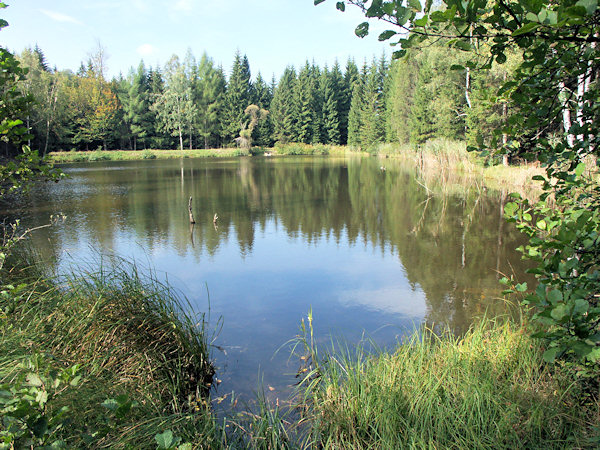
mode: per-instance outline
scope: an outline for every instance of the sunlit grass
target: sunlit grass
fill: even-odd
[[[159,150],[153,149],[134,151],[121,150],[105,151],[100,150],[92,151],[62,152],[53,152],[49,153],[50,160],[57,163],[84,162],[107,161],[121,161],[132,160],[155,159],[194,158],[211,158],[244,156],[249,152],[234,148],[228,148],[226,149],[211,149]]]
[[[586,420],[594,421],[594,406],[582,407],[577,401],[579,393],[571,379],[559,370],[554,371],[543,363],[539,345],[529,337],[524,327],[505,322],[483,320],[463,337],[457,338],[447,334],[440,337],[428,332],[416,334],[393,352],[368,352],[362,347],[323,355],[319,364],[313,365],[308,380],[300,392],[307,409],[306,418],[312,428],[308,440],[323,448],[547,448],[584,447],[590,444]]]

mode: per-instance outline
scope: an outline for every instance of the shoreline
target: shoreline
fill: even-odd
[[[541,191],[541,183],[531,179],[535,175],[544,175],[546,171],[538,165],[526,163],[506,166],[498,165],[485,166],[485,161],[476,154],[468,152],[464,142],[437,139],[426,143],[417,150],[409,145],[391,144],[382,144],[371,152],[345,146],[294,144],[289,144],[267,148],[255,147],[249,151],[237,148],[209,149],[160,150],[156,149],[138,150],[127,150],[60,152],[52,152],[48,154],[50,161],[56,164],[105,161],[127,161],[157,159],[198,158],[232,158],[246,156],[280,157],[285,156],[325,156],[376,157],[384,160],[388,159],[406,161],[410,167],[416,168],[426,183],[429,178],[451,183],[461,182],[455,178],[467,178],[469,183],[477,183],[490,189],[502,191],[517,191],[529,197],[537,197]]]

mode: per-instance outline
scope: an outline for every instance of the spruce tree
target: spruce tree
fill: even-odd
[[[204,53],[198,66],[198,84],[196,102],[195,106],[198,114],[198,128],[200,135],[203,139],[203,144],[204,148],[209,148],[217,145],[219,130],[219,116],[222,111],[225,88],[225,77],[221,69],[214,66],[213,60]]]
[[[253,103],[259,107],[259,108],[270,112],[273,95],[271,88],[263,79],[259,72],[254,83],[253,95],[254,93]],[[268,114],[264,119],[259,121],[253,132],[253,140],[256,145],[268,147],[273,144],[272,136],[273,132],[271,114]]]
[[[246,119],[244,111],[251,102],[251,96],[250,69],[248,59],[244,54],[243,58],[238,51],[235,56],[231,75],[229,78],[227,85],[222,117],[222,136],[225,143],[231,143],[239,134],[240,128]]]
[[[365,101],[365,88],[367,76],[367,68],[365,63],[362,73],[353,83],[351,102],[348,117],[348,145],[355,146],[361,146],[362,142],[361,134],[361,130],[363,123],[363,112]]]
[[[358,68],[352,59],[348,59],[346,67],[343,82],[340,91],[339,111],[340,123],[340,143],[343,145],[349,144],[349,116],[354,88],[360,77]]]
[[[340,91],[342,79],[339,71],[335,65],[333,71],[324,71],[322,78],[323,103],[322,114],[324,142],[330,144],[339,145],[341,141],[340,128]]]
[[[297,79],[295,70],[292,66],[288,66],[285,70],[278,84],[274,90],[273,99],[271,105],[271,118],[273,125],[274,138],[277,142],[284,143],[296,141],[298,136],[296,130],[297,119],[296,104],[294,97],[295,87],[297,83]]]
[[[313,140],[313,135],[314,131],[313,126],[315,105],[314,90],[315,92],[314,79],[311,67],[307,61],[298,74],[298,81],[294,93],[297,115],[297,138],[299,142],[306,143],[311,143]]]
[[[133,76],[126,96],[126,100],[122,101],[124,108],[124,117],[130,128],[130,132],[132,139],[132,145],[135,151],[138,147],[138,140],[142,141],[146,147],[147,139],[151,134],[153,125],[152,120],[152,114],[150,110],[149,95],[150,87],[148,77],[143,61],[139,65],[137,71]]]

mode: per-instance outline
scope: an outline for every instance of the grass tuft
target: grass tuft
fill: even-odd
[[[15,258],[23,263],[2,273],[3,294],[0,298],[0,344],[3,349],[0,359],[0,385],[15,386],[26,372],[44,379],[55,380],[58,373],[72,367],[81,379],[77,387],[68,386],[47,396],[52,399],[44,408],[44,416],[53,417],[66,406],[69,426],[56,433],[70,446],[119,447],[153,447],[155,433],[169,428],[185,442],[217,442],[217,428],[209,408],[208,393],[214,372],[210,359],[204,315],[193,316],[191,306],[168,287],[151,276],[142,276],[135,265],[118,258],[112,258],[109,265],[103,259],[93,268],[84,268],[61,279],[40,277],[39,264],[24,264],[22,256]]]
[[[542,362],[541,351],[522,327],[506,322],[484,320],[460,339],[446,333],[440,337],[430,332],[418,334],[392,352],[367,352],[362,348],[326,355],[319,367],[317,378],[313,371],[311,382],[304,385],[301,392],[312,427],[311,440],[324,448],[561,448],[567,446],[585,446],[589,438],[586,434],[586,408],[577,407],[578,389],[560,371],[554,372]]]

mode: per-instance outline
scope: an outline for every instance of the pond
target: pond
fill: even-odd
[[[465,332],[475,316],[504,312],[498,280],[504,274],[522,276],[525,266],[515,248],[522,243],[522,236],[501,217],[506,194],[487,191],[474,182],[452,190],[442,183],[426,180],[396,161],[365,158],[301,157],[255,158],[195,159],[87,163],[62,167],[70,178],[57,184],[48,184],[34,190],[21,213],[25,226],[47,224],[50,214],[65,213],[64,224],[35,232],[33,240],[43,257],[54,261],[59,272],[83,261],[98,261],[100,253],[113,252],[149,267],[183,293],[198,312],[210,311],[211,328],[217,330],[213,350],[220,385],[218,395],[234,391],[241,399],[250,400],[261,382],[271,397],[286,397],[299,363],[289,359],[288,340],[296,336],[301,319],[312,309],[318,345],[326,346],[336,339],[352,344],[367,337],[380,346],[390,347],[423,324]],[[191,227],[188,217],[188,199],[191,197],[196,224]]]

